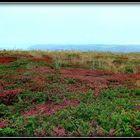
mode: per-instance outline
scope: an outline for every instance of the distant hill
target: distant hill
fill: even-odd
[[[30,50],[73,50],[88,51],[100,51],[107,52],[105,51],[112,52],[121,52],[125,53],[132,52],[140,52],[140,45],[117,45],[111,44],[113,45],[108,44],[110,45],[104,44],[95,44],[79,45],[57,45],[49,44],[51,45],[43,44],[37,44],[39,45],[34,45],[28,48]]]

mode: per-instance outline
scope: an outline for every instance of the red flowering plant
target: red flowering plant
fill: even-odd
[[[6,128],[8,124],[8,120],[4,120],[0,119],[0,128]]]
[[[16,89],[9,90],[5,90],[0,93],[0,103],[3,103],[9,105],[7,104],[11,104],[17,100],[16,95],[21,93],[23,90],[20,88],[14,88]]]
[[[6,64],[10,62],[16,61],[17,59],[17,57],[13,56],[0,56],[0,63],[2,64]]]

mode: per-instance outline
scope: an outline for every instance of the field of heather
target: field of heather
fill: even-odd
[[[131,53],[127,54],[104,52],[80,52],[68,51],[70,52],[58,51],[8,51],[4,50],[0,52],[0,137],[139,137],[140,135],[140,53]]]

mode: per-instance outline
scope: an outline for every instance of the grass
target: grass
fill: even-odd
[[[140,137],[140,120],[139,122],[140,115],[139,111],[140,103],[140,96],[139,79],[140,75],[139,71],[140,61],[140,54],[138,53],[123,54],[119,53],[112,53],[108,52],[104,53],[90,52],[65,52],[29,51],[17,51],[0,51],[0,56],[4,57],[0,59],[11,59],[4,56],[18,57],[11,62],[8,60],[0,60],[0,129],[0,137],[50,137],[54,136],[59,137],[132,137]]]

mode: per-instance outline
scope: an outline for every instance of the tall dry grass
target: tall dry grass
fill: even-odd
[[[65,65],[75,65],[80,66],[80,65],[86,68],[91,69],[103,70],[116,72],[121,73],[137,72],[136,66],[140,66],[140,53],[121,53],[103,52],[95,52],[89,51],[85,52],[75,51],[45,51],[33,50],[29,51],[13,50],[3,50],[5,51],[0,51],[0,55],[4,54],[13,55],[29,55],[34,57],[35,58],[43,58],[44,56],[48,56],[52,58],[54,63],[54,65],[58,66]]]

